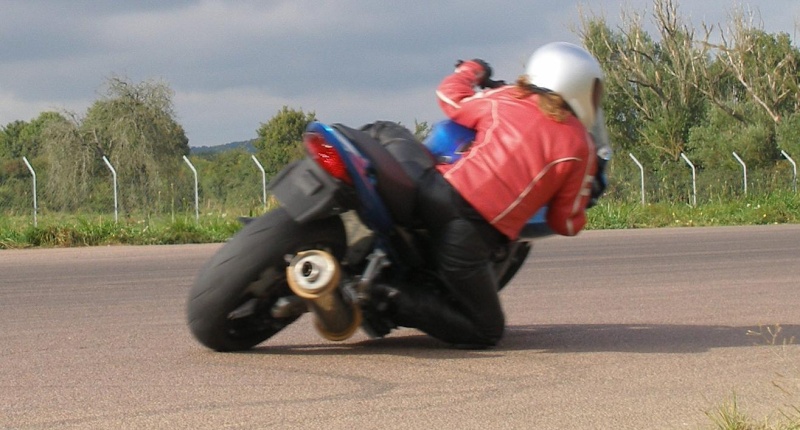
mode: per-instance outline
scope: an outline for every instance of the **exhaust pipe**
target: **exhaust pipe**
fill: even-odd
[[[319,250],[311,250],[298,253],[290,262],[287,271],[288,282],[291,289],[296,295],[304,299],[308,307],[315,315],[315,326],[318,332],[325,338],[332,341],[341,341],[350,338],[361,324],[361,315],[360,308],[345,300],[339,287],[339,283],[341,276],[341,270],[335,258],[327,252]]]

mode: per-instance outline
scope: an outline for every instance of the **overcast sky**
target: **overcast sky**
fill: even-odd
[[[521,73],[527,56],[540,44],[557,40],[580,42],[573,30],[579,23],[579,4],[592,4],[583,9],[618,25],[621,10],[648,12],[653,0],[526,0],[489,2],[473,0],[432,1],[374,0],[139,0],[135,1],[43,0],[0,0],[0,127],[16,120],[30,121],[46,110],[64,110],[83,115],[92,102],[98,99],[108,76],[120,76],[136,82],[153,79],[167,83],[174,91],[175,111],[193,146],[214,145],[253,138],[260,124],[267,121],[285,105],[317,114],[319,120],[358,126],[378,119],[395,120],[411,126],[415,120],[432,122],[442,119],[433,92],[457,59],[481,58],[491,63],[499,78],[513,79]],[[786,32],[796,41],[795,23],[800,15],[800,0],[754,0],[739,2],[727,0],[676,0],[682,17],[699,28],[700,23],[726,23],[728,14],[737,3],[758,11],[767,33]]]

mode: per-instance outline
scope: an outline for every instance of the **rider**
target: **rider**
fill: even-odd
[[[583,48],[567,43],[551,43],[536,50],[528,61],[525,73],[511,86],[493,80],[490,66],[481,60],[459,62],[454,73],[443,79],[436,92],[440,106],[450,119],[477,132],[474,142],[458,162],[425,170],[419,177],[418,214],[431,235],[437,272],[449,294],[445,296],[438,294],[437,289],[411,283],[397,287],[377,286],[372,292],[374,302],[379,303],[381,321],[389,320],[383,331],[372,327],[376,335],[384,335],[393,325],[417,328],[434,337],[458,346],[480,348],[495,345],[502,337],[505,321],[490,263],[493,254],[518,237],[526,222],[543,206],[548,205],[547,224],[556,234],[575,236],[586,224],[585,210],[593,193],[594,178],[597,167],[596,148],[589,133],[599,116],[604,77],[596,59]],[[382,122],[382,133],[398,136],[385,130],[392,129]],[[381,141],[381,136],[372,125],[373,134]],[[488,89],[476,94],[475,86]]]

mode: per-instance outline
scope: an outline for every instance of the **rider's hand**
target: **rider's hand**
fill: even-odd
[[[494,80],[488,79],[490,80],[484,80],[486,81],[481,84],[480,83],[481,88],[487,88],[489,89],[498,88],[506,85],[506,82],[503,80]]]
[[[476,85],[482,88],[496,88],[506,84],[504,81],[496,81],[491,79],[492,74],[493,72],[491,66],[486,61],[479,59],[474,59],[470,61],[477,64],[480,68],[480,71],[476,75]],[[464,63],[461,59],[456,64],[456,69]]]
[[[590,199],[587,205],[587,209],[594,207],[597,203],[599,198],[604,194],[607,186],[607,180],[605,174],[605,167],[608,161],[604,159],[598,156],[597,172],[593,180],[591,190]]]

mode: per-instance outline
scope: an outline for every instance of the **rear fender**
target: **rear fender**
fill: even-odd
[[[333,178],[311,159],[306,158],[289,165],[276,175],[268,186],[270,190],[292,219],[299,223],[303,223],[315,219],[324,218],[347,211],[347,202],[352,199],[348,198],[346,190],[337,180]]]
[[[370,172],[371,164],[346,137],[330,126],[319,122],[313,122],[307,127],[307,131],[321,134],[325,139],[342,157],[353,181],[353,186],[358,202],[356,208],[362,221],[371,229],[387,237],[394,225],[390,212],[380,197],[374,185],[374,175]]]

